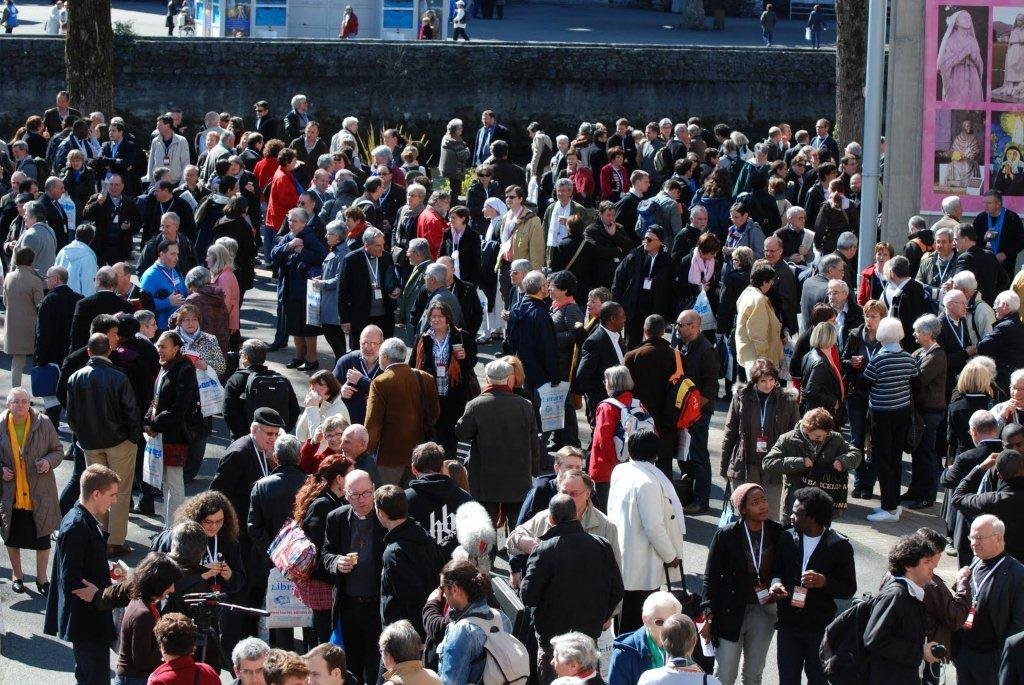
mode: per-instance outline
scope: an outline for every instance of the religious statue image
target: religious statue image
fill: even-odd
[[[940,193],[981,196],[986,175],[994,175],[1001,169],[994,167],[986,174],[984,138],[986,112],[975,110],[936,110],[935,116],[934,163],[933,190]]]
[[[965,189],[971,186],[971,180],[980,180],[980,166],[983,160],[981,142],[975,134],[974,125],[971,118],[962,120],[960,132],[953,139],[949,151],[950,162],[947,167],[943,183],[948,187]]]
[[[1024,196],[1024,113],[1016,112],[993,112],[990,140],[991,144],[991,158],[992,188],[1010,196]]]
[[[968,11],[961,9],[946,18],[946,30],[938,49],[936,66],[941,82],[941,100],[947,102],[984,102],[983,78],[985,71],[984,61],[975,28],[974,20]]]
[[[1002,72],[1003,76],[1002,84],[992,90],[992,100],[1011,102],[1024,102],[1024,12],[1016,15],[1013,25],[1009,32],[1000,34],[995,27],[993,31],[995,44],[994,50],[999,51],[1002,45],[1006,46],[1004,64]],[[995,77],[992,84],[995,86]]]

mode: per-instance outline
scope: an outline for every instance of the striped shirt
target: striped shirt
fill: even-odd
[[[892,411],[909,407],[911,403],[912,392],[910,380],[919,374],[918,362],[904,350],[895,351],[887,350],[883,348],[868,362],[862,378],[870,384],[869,397],[869,408],[876,411]]]

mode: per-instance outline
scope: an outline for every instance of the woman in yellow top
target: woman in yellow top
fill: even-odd
[[[17,593],[25,592],[20,550],[27,549],[36,550],[36,584],[40,594],[46,595],[49,588],[47,573],[51,533],[59,527],[61,520],[57,487],[53,471],[63,460],[63,449],[57,432],[47,415],[30,408],[31,396],[24,388],[16,387],[7,394],[6,411],[0,412],[0,466],[3,470],[0,485],[0,530],[11,561],[13,580],[12,590]]]
[[[764,358],[778,365],[782,357],[781,324],[767,294],[773,285],[776,274],[774,268],[765,262],[754,264],[750,277],[750,284],[741,294],[736,304],[737,314],[735,330],[735,340],[738,364],[743,365],[748,374],[754,361],[760,358]]]

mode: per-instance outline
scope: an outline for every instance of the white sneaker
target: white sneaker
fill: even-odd
[[[901,507],[897,507],[897,509],[891,512],[881,509],[879,509],[866,517],[868,521],[875,522],[896,522],[900,520],[901,512]]]

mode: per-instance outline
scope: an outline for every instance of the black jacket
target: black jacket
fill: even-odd
[[[264,587],[268,573],[273,565],[267,553],[267,549],[287,520],[291,517],[296,495],[301,487],[305,484],[307,476],[296,464],[284,463],[273,470],[271,474],[257,481],[252,488],[249,508],[247,514],[247,532],[252,541],[251,558],[248,567],[251,587]]]
[[[98,195],[91,196],[85,204],[81,218],[95,224],[97,233],[92,245],[98,256],[100,263],[128,260],[135,234],[141,231],[143,223],[136,199],[123,194],[115,212],[113,199],[108,195],[104,198],[104,202],[100,204]],[[117,223],[113,221],[116,215]],[[145,270],[139,270],[140,275]],[[128,224],[127,230],[123,225]]]
[[[347,254],[344,258],[339,286],[339,306],[341,323],[351,324],[351,330],[355,332],[362,331],[369,322],[370,312],[373,296],[369,266],[367,260],[365,248],[360,248]],[[397,303],[389,294],[397,281],[393,285],[387,281],[393,277],[393,261],[389,251],[385,249],[378,261],[378,270],[382,292],[385,316],[392,317]]]
[[[883,685],[920,683],[918,668],[923,659],[923,648],[926,632],[926,612],[924,603],[913,596],[904,581],[893,579],[879,594],[874,602],[864,635],[864,642],[869,671],[868,685]]]
[[[1001,265],[1005,271],[1012,277],[1015,271],[1018,254],[1024,246],[1024,224],[1018,214],[1010,209],[1006,209],[1001,232],[998,252],[1005,254],[1006,258]],[[985,240],[991,218],[986,211],[977,213],[973,221],[973,226],[979,239],[979,243],[984,245],[991,250],[992,246],[990,242]]]
[[[947,364],[946,392],[948,397],[956,383],[957,378],[968,361],[968,356],[966,349],[971,343],[966,320],[961,319],[957,328],[944,312],[940,317],[942,328],[937,341],[946,354]]]
[[[737,641],[742,625],[746,606],[755,601],[754,593],[755,577],[751,569],[744,520],[740,519],[724,528],[718,529],[711,543],[708,556],[703,591],[705,610],[713,613],[712,631],[715,641],[722,639]],[[764,550],[762,554],[762,566],[760,574],[765,585],[770,585],[772,579],[781,577],[779,546],[781,539],[787,535],[781,524],[768,519],[764,524]]]
[[[620,364],[619,357],[616,353],[614,344],[603,327],[597,324],[589,337],[582,343],[579,356],[579,360],[573,382],[573,392],[589,395],[594,405],[607,396],[604,386],[604,371],[609,368]],[[625,338],[620,334],[619,343],[620,349],[624,352]]]
[[[998,320],[988,334],[978,342],[977,347],[978,354],[989,356],[997,362],[997,375],[995,381],[1000,387],[1010,388],[1010,376],[1013,371],[1024,366],[1024,328],[1018,314],[1014,312],[1008,316]]]
[[[957,455],[952,464],[943,471],[940,478],[940,483],[943,488],[956,491],[967,478],[970,473],[990,455],[1001,451],[1003,447],[1001,440],[996,438],[985,440],[975,447],[966,450]],[[958,551],[961,562],[969,563],[973,556],[968,538],[970,526],[975,516],[962,513],[955,507],[951,507],[947,517],[948,530],[952,537],[953,545]],[[977,491],[978,482],[976,480],[973,492]],[[965,416],[963,423],[967,423],[969,416]],[[952,500],[952,493],[946,496]]]
[[[999,685],[1017,685],[1024,681],[1024,632],[1011,636],[1006,642],[1003,649],[999,672]]]
[[[37,321],[35,351],[35,365],[41,366],[52,363],[60,366],[70,351],[72,323],[77,304],[84,297],[65,284],[61,284],[48,293],[40,304]]]
[[[347,574],[339,573],[337,569],[338,560],[351,550],[352,519],[356,517],[351,505],[345,505],[328,513],[325,538],[319,561],[320,571],[330,579],[335,588],[331,625],[335,625],[340,616],[340,604],[347,599],[346,588]],[[384,539],[386,531],[371,509],[368,518],[372,520],[374,535],[373,546],[374,558],[366,559],[360,556],[358,564],[366,563],[373,564],[375,577],[382,574],[382,562],[385,545]]]
[[[675,289],[678,299],[677,306],[678,310],[692,309],[701,290],[700,286],[689,282],[689,272],[692,265],[693,255],[691,251],[678,254],[678,260],[675,264]],[[722,262],[720,258],[716,258],[714,270],[708,283],[707,297],[713,312],[717,312],[720,298],[719,290],[721,286]],[[676,246],[685,234],[681,233],[676,239]],[[677,259],[677,254],[673,248],[673,259]]]
[[[502,197],[504,190],[499,183],[492,179],[486,189],[477,178],[470,184],[466,193],[466,205],[471,214],[471,226],[480,236],[484,236],[491,222],[482,214],[485,201],[492,197]]]
[[[163,213],[172,212],[178,215],[180,220],[179,231],[194,242],[197,232],[193,210],[190,204],[182,198],[173,196],[169,202],[162,206],[153,194],[149,194],[138,197],[139,210],[143,221],[142,240],[147,241],[159,233],[160,221]],[[139,273],[143,272],[141,259]]]
[[[702,398],[711,400],[704,405],[703,412],[709,414],[713,412],[718,391],[718,383],[720,362],[716,350],[704,335],[700,335],[684,346],[679,342],[678,344],[683,357],[683,366],[687,376],[695,385],[701,393]]]
[[[249,377],[254,373],[272,374],[277,372],[269,369],[264,365],[254,365],[237,369],[224,384],[225,391],[224,396],[223,415],[232,437],[236,439],[248,435],[253,418],[246,410],[246,387]],[[302,411],[291,384],[287,384],[289,412],[282,416],[287,431],[293,431]]]
[[[263,468],[267,463],[259,458],[253,438],[248,434],[229,444],[219,462],[214,476],[208,489],[221,492],[232,504],[240,519],[243,511],[248,516],[253,485],[265,475]],[[239,536],[248,540],[247,531],[244,526]],[[265,458],[269,460],[271,455],[267,454]]]
[[[522,361],[528,387],[533,391],[546,383],[558,384],[561,379],[555,329],[549,312],[542,301],[534,297],[525,296],[511,312],[508,323],[507,337],[513,353]]]
[[[316,545],[317,551],[317,561],[312,573],[313,577],[327,583],[331,583],[332,579],[323,570],[320,563],[326,532],[327,517],[330,513],[344,505],[344,499],[336,497],[329,489],[311,503],[307,509],[304,517],[300,524],[303,531],[309,541]]]
[[[84,368],[74,373],[69,379],[66,406],[68,423],[84,450],[95,450],[113,447],[127,440],[135,442],[139,433],[140,413],[135,394],[128,377],[106,358],[93,356]]]
[[[409,517],[421,525],[433,538],[440,549],[445,559],[450,558],[452,552],[458,546],[455,523],[457,510],[462,505],[473,500],[472,496],[456,484],[450,477],[441,474],[429,473],[411,481],[406,491]]]
[[[164,444],[189,444],[202,432],[204,421],[199,408],[199,391],[195,368],[185,356],[180,356],[177,360],[169,364],[155,392],[155,407],[154,418],[142,421],[155,431],[162,434]]]
[[[198,265],[194,249],[193,241],[180,231],[176,239],[179,249],[179,259],[175,270],[184,275],[192,268]],[[144,243],[139,259],[138,273],[142,273],[156,262],[159,252],[159,245],[163,240],[163,235],[159,232]]]
[[[802,415],[812,409],[820,407],[825,408],[834,418],[842,415],[843,394],[838,369],[834,369],[828,359],[817,349],[813,349],[804,356],[801,365],[801,374],[802,384],[800,410]],[[837,420],[837,426],[842,423]]]
[[[253,125],[253,130],[261,134],[266,142],[276,138],[281,139],[284,134],[281,120],[269,114],[261,118],[257,122],[254,118]]]
[[[622,226],[632,242],[637,238],[635,233],[638,217],[638,206],[642,199],[635,193],[628,189],[615,205],[615,221]],[[595,178],[599,178],[599,173],[594,173]]]
[[[739,297],[750,283],[750,267],[743,268],[733,268],[723,272],[721,286],[719,290],[719,303],[716,311],[717,325],[717,332],[729,338],[733,338],[737,314],[736,305]]]
[[[642,246],[631,251],[619,265],[615,272],[612,286],[613,300],[624,306],[628,319],[632,320],[654,313],[661,315],[670,321],[676,312],[677,297],[673,289],[674,271],[671,258],[666,252],[660,251],[654,256],[653,268],[649,260],[649,256]],[[650,311],[639,311],[640,301],[646,292],[650,306]],[[652,279],[652,284],[649,292],[643,290],[643,284],[649,275]]]
[[[467,228],[460,239],[458,249],[459,278],[472,283],[479,283],[481,271],[481,235],[471,228]],[[453,241],[452,231],[449,229],[444,232],[443,239],[439,254],[443,255],[452,256],[456,250]]]
[[[1011,555],[1008,550],[1002,561],[990,560],[988,564],[999,563],[990,580],[984,580],[984,586],[974,600],[977,610],[972,630],[960,632],[962,643],[977,652],[996,654],[1000,652],[1006,639],[1024,630],[1024,565]],[[971,569],[978,574],[977,562]]]
[[[902,322],[903,330],[912,332],[914,322],[921,316],[930,312],[927,307],[927,297],[923,286],[915,279],[910,278],[891,301],[887,292],[883,292],[882,299],[888,309],[888,316],[897,318]],[[902,343],[907,352],[912,352],[920,347],[912,337],[905,335]]]
[[[588,244],[584,249],[574,266],[573,273],[583,273],[587,275],[587,285],[591,288],[603,286],[611,289],[617,265],[634,248],[633,226],[625,227],[619,224],[614,235],[610,235],[599,220],[585,229],[584,238]],[[579,292],[589,292],[580,288]]]
[[[610,619],[623,595],[623,580],[610,544],[603,538],[586,532],[578,519],[554,526],[541,536],[539,544],[531,554],[522,580],[521,595],[524,605],[533,608],[534,625],[541,645],[547,645],[551,638],[572,630],[579,630],[596,640],[601,633],[604,622]]]
[[[1008,523],[1006,527],[1005,540],[1007,552],[1017,559],[1024,558],[1024,532],[1017,518],[1024,509],[1024,476],[1004,480],[1000,479],[994,491],[978,493],[978,487],[987,472],[976,465],[957,486],[952,497],[953,506],[964,515],[972,518],[986,514],[991,514]],[[1024,630],[1024,624],[1019,629]]]
[[[52,563],[51,590],[46,599],[44,633],[68,642],[99,644],[104,648],[109,647],[116,634],[110,610],[100,610],[72,595],[71,589],[83,587],[82,580],[88,580],[101,591],[111,585],[106,552],[108,533],[102,531],[97,520],[78,502],[62,520]]]
[[[115,292],[103,290],[81,299],[76,304],[71,323],[71,332],[70,349],[74,350],[85,346],[88,340],[93,319],[100,314],[107,314],[112,315],[122,312],[133,315],[134,309],[130,303]]]
[[[954,270],[954,275],[963,271],[970,271],[975,275],[980,295],[987,303],[992,304],[1001,287],[1001,283],[1005,283],[1006,277],[1005,272],[994,255],[979,243],[965,251],[958,254]]]
[[[531,487],[526,494],[516,521],[516,526],[522,525],[531,519],[538,513],[547,509],[551,499],[558,491],[556,474],[548,473],[534,478]]]
[[[428,596],[437,586],[438,576],[444,561],[434,539],[414,519],[408,518],[385,535],[380,586],[381,596],[381,625],[387,625],[402,619],[409,620],[422,638],[425,634],[422,621],[422,611]]]
[[[138,174],[134,167],[138,156],[135,140],[126,135],[117,146],[115,154],[115,143],[109,140],[103,143],[101,147],[100,155],[97,159],[97,171],[105,174],[106,170],[121,176],[125,183],[134,185],[134,179]]]
[[[846,536],[827,527],[810,558],[806,569],[825,575],[825,587],[809,589],[804,608],[792,608],[788,599],[778,602],[779,625],[813,631],[822,631],[836,615],[836,599],[849,599],[857,590],[856,572],[852,545]],[[800,580],[803,570],[803,536],[794,530],[788,530],[780,539],[779,551],[782,582],[792,598],[793,588],[801,585]]]

